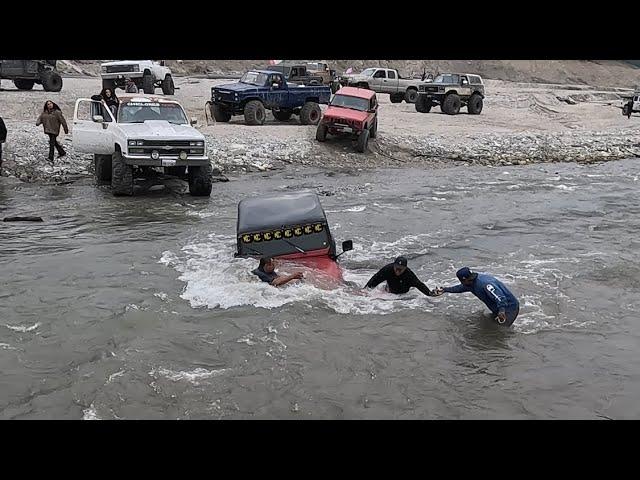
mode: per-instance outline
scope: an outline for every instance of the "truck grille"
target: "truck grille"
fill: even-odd
[[[119,65],[115,66],[107,66],[106,68],[106,72],[109,73],[130,72],[134,72],[134,65]]]
[[[204,155],[204,147],[200,146],[193,146],[189,144],[195,140],[173,140],[161,141],[145,140],[142,146],[129,146],[129,153],[141,155],[150,155],[155,150],[157,150],[161,156],[172,156],[179,157],[180,152],[184,151],[190,155]]]

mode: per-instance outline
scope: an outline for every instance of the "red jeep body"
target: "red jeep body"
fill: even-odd
[[[367,89],[352,87],[344,87],[337,91],[326,110],[317,130],[316,137],[318,141],[325,141],[327,133],[334,135],[350,135],[358,137],[358,151],[365,151],[369,137],[375,138],[377,133],[377,111],[378,105],[375,92]]]

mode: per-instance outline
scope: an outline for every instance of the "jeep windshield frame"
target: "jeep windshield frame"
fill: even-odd
[[[239,81],[241,83],[258,86],[265,86],[268,78],[267,74],[253,71],[248,71],[243,75]]]
[[[365,112],[369,110],[370,106],[370,100],[363,98],[340,94],[338,90],[331,101],[330,106],[337,107],[346,108],[354,110],[361,111]]]
[[[121,104],[118,113],[118,118],[117,123],[122,124],[144,123],[147,120],[163,120],[172,124],[183,125],[189,124],[185,113],[182,107],[178,103],[160,102],[127,102]]]

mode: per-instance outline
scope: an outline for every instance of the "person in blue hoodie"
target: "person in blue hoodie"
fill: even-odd
[[[502,326],[508,327],[512,325],[519,313],[519,303],[517,299],[507,287],[501,282],[491,275],[473,272],[467,267],[463,267],[455,273],[461,284],[451,287],[438,287],[435,291],[436,297],[445,293],[461,293],[470,292],[482,301],[491,311],[496,317],[496,322]]]

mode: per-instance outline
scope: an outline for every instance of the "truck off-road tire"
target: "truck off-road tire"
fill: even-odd
[[[162,91],[164,95],[174,95],[175,89],[173,80],[171,75],[166,75],[163,81],[162,82]]]
[[[472,94],[467,103],[467,109],[469,114],[477,115],[481,113],[483,106],[483,99],[479,94],[475,93]]]
[[[63,83],[62,78],[58,72],[52,71],[44,71],[41,75],[41,83],[45,91],[50,92],[59,92],[62,88]]]
[[[152,75],[148,73],[143,75],[142,83],[143,87],[143,90],[145,94],[154,94],[155,90],[154,79]]]
[[[172,167],[164,167],[164,170],[167,175],[170,175],[178,177],[184,177],[186,172],[186,166],[174,166]]]
[[[131,165],[127,165],[124,160],[120,151],[118,149],[112,156],[112,172],[111,183],[113,195],[118,196],[125,195],[129,196],[133,195],[133,168]]]
[[[415,103],[418,98],[418,91],[414,88],[408,88],[406,92],[404,98],[407,103]]]
[[[303,125],[314,125],[318,124],[321,118],[322,113],[320,107],[318,103],[309,101],[304,104],[300,112],[300,120]]]
[[[211,106],[211,112],[216,121],[221,122],[229,122],[232,116],[231,114],[226,111],[218,104],[212,103]]]
[[[266,113],[264,105],[260,101],[256,100],[252,100],[247,103],[244,108],[244,113],[245,123],[248,125],[263,125],[266,117]]]
[[[328,127],[324,124],[319,124],[316,131],[316,140],[320,142],[325,142],[326,140],[327,135],[328,131]]]
[[[33,80],[23,79],[16,79],[14,80],[13,81],[14,85],[20,90],[31,90],[33,87],[35,82]]]
[[[202,166],[189,166],[188,176],[189,190],[190,195],[195,196],[210,196],[212,189],[212,167],[210,162]]]
[[[97,183],[110,183],[112,178],[112,155],[104,155],[94,154],[94,164],[95,176]]]
[[[111,79],[102,79],[102,88],[105,89],[109,89],[114,93],[115,93],[116,85],[116,81]]]
[[[432,105],[431,99],[425,95],[419,95],[419,96],[415,104],[415,108],[417,112],[422,113],[429,113],[431,109]]]
[[[272,110],[272,113],[275,119],[279,121],[288,121],[291,117],[293,112],[290,110]]]
[[[461,105],[460,97],[456,93],[452,93],[447,95],[443,101],[441,106],[441,110],[445,113],[451,115],[455,115],[459,113]]]
[[[391,104],[392,103],[400,103],[402,102],[404,98],[404,94],[402,93],[397,93],[393,94],[390,94],[389,96]]]
[[[377,136],[377,132],[378,122],[377,118],[376,118],[371,128],[370,129],[370,138],[371,138],[375,139]]]
[[[359,135],[357,141],[357,146],[356,148],[358,152],[363,153],[367,151],[368,145],[368,141],[370,136],[370,132],[369,129],[364,129]]]

